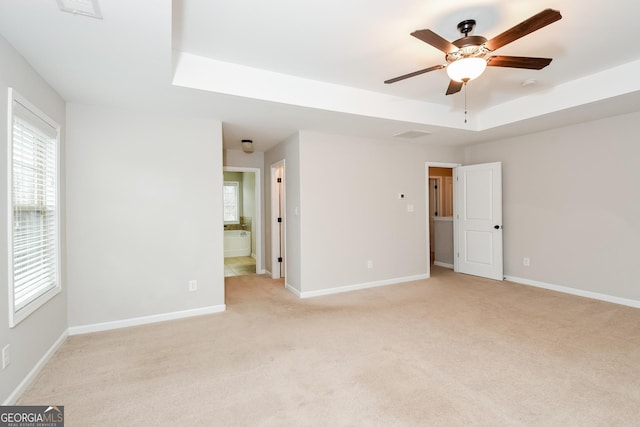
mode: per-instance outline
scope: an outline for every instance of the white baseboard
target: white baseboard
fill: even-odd
[[[94,324],[70,327],[69,330],[69,335],[76,335],[122,328],[160,322],[216,313],[224,312],[227,309],[225,304],[219,305],[187,310],[160,314],[141,317]]]
[[[285,282],[285,288],[300,298],[301,296],[301,292],[296,288],[291,285],[287,282]]]
[[[454,265],[438,261],[434,261],[434,265],[446,268],[453,269],[454,269]]]
[[[52,345],[49,349],[23,379],[3,403],[4,406],[10,405],[14,405],[17,401],[36,378],[45,365],[61,346],[69,335],[68,330],[65,330],[57,340]]]
[[[637,308],[640,308],[640,301],[618,297],[579,289],[545,283],[537,281],[510,276],[505,276],[506,280],[517,283],[530,286],[556,291],[573,295],[594,299]]]
[[[364,289],[397,284],[424,279],[428,279],[430,275],[425,274],[419,275],[385,280],[344,286],[325,289],[314,291],[301,292],[296,290],[294,292],[301,298],[308,298],[333,294],[347,292]]]

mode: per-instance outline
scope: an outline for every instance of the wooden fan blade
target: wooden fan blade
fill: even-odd
[[[412,31],[411,35],[415,37],[428,44],[429,44],[445,53],[450,53],[459,49],[456,46],[432,31],[427,29]]]
[[[492,56],[487,59],[487,66],[492,66],[517,68],[532,69],[539,70],[545,67],[551,63],[552,59],[550,58],[521,57],[514,56]]]
[[[462,89],[464,83],[451,80],[446,92],[446,95],[449,95],[454,94],[458,92]]]
[[[551,9],[546,9],[541,12],[502,33],[485,43],[485,47],[491,51],[495,50],[524,36],[548,25],[562,18],[562,17],[559,11]]]
[[[444,68],[446,67],[443,65],[437,65],[428,68],[417,71],[407,74],[394,78],[384,81],[385,84],[389,84],[412,77],[432,71]]]

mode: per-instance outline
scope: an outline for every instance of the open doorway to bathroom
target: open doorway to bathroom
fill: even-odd
[[[223,192],[224,200],[224,265],[225,277],[262,273],[261,256],[261,201],[260,170],[255,168],[224,167],[224,188]]]

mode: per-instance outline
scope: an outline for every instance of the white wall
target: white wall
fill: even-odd
[[[250,217],[253,222],[255,219],[255,178],[255,174],[251,173],[243,172],[242,187],[242,192],[243,216]]]
[[[8,293],[6,280],[8,272],[7,233],[8,214],[7,159],[7,105],[8,87],[12,87],[60,125],[62,130],[61,141],[61,215],[62,235],[65,233],[64,185],[65,109],[64,101],[1,36],[0,39],[0,138],[2,149],[0,149],[0,162],[3,171],[0,175],[0,240],[0,281],[3,285],[0,291],[0,348],[10,344],[11,364],[4,370],[0,371],[0,403],[5,402],[20,383],[52,346],[67,330],[67,279],[65,267],[65,247],[63,238],[62,245],[62,292],[13,328],[9,328],[8,319]]]
[[[67,108],[68,129],[67,142],[67,177],[69,316],[70,326],[79,326],[222,305],[224,301],[222,194],[222,137],[220,121],[145,115],[125,110],[69,104]],[[188,280],[198,280],[198,292],[188,292]]]
[[[453,221],[453,217],[435,217],[433,219],[434,247],[430,249],[434,252],[434,260],[436,263],[440,263],[452,266],[454,265],[454,242]]]
[[[317,291],[337,287],[398,280],[426,274],[429,261],[426,239],[427,215],[426,210],[427,180],[425,162],[461,162],[462,150],[401,141],[380,141],[302,131],[300,139],[300,195],[302,292]],[[292,179],[287,162],[287,181]],[[372,260],[373,268],[367,268],[367,260]],[[402,201],[398,197],[399,192],[407,196]],[[408,212],[408,205],[413,205],[413,212]]]
[[[629,114],[469,147],[466,151],[466,164],[501,161],[503,165],[504,266],[506,275],[623,298],[640,301],[640,289],[637,272],[633,268],[637,262],[640,227],[640,171],[638,165],[640,146],[637,135],[640,113]],[[523,267],[522,257],[530,257],[531,267]]]
[[[257,168],[264,169],[264,153],[260,152],[246,153],[240,150],[224,149],[224,166],[242,167],[251,168]]]

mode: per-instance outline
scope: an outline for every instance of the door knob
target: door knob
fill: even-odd
[[[495,229],[499,229],[502,228],[498,225],[495,225],[494,227]]]

